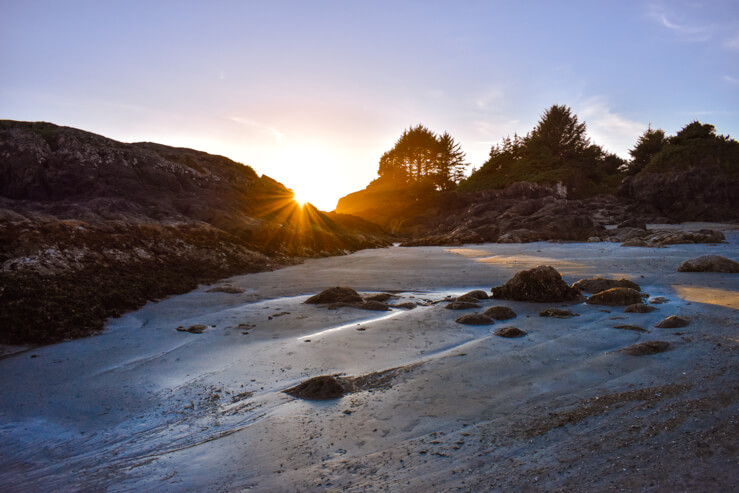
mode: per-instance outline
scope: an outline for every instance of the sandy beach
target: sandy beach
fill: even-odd
[[[108,323],[102,335],[19,352],[0,360],[0,491],[54,491],[730,491],[739,481],[737,455],[739,312],[739,274],[677,273],[681,261],[708,253],[739,259],[739,230],[726,230],[727,243],[714,245],[672,245],[666,248],[625,248],[616,243],[533,243],[373,249],[345,256],[316,259],[275,271],[239,276],[149,305]],[[535,303],[488,300],[478,310],[446,310],[440,299],[502,284],[520,270],[551,264],[569,284],[585,277],[628,278],[652,298],[666,297],[651,313],[624,313],[623,308],[573,303]],[[380,312],[302,304],[310,296],[330,286],[350,286],[361,293],[390,292],[418,307]],[[362,389],[338,399],[319,402],[296,399],[282,392],[310,377],[333,374],[365,378]],[[485,327],[455,324],[456,317],[497,305],[512,307],[518,317]],[[632,356],[618,351],[631,344],[653,340],[668,341],[671,349],[658,355]],[[691,321],[681,329],[655,329],[655,324],[673,314]],[[567,308],[580,316],[564,319],[538,317],[541,309]],[[528,335],[510,340],[492,334],[503,326],[516,326]],[[243,289],[243,293],[207,292],[217,285]],[[197,324],[208,326],[201,335],[177,330]],[[618,329],[616,325],[636,325],[646,332]]]

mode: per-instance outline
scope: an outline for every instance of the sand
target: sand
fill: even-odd
[[[624,248],[612,243],[564,243],[496,244],[366,250],[347,256],[311,260],[281,270],[230,278],[228,292],[211,292],[214,285],[152,304],[108,323],[103,335],[20,352],[0,359],[0,491],[100,490],[111,491],[625,491],[729,491],[739,481],[737,454],[739,311],[739,274],[676,273],[681,261],[708,253],[739,259],[739,232],[727,231],[728,245],[672,245],[667,248]],[[650,313],[623,313],[623,307],[604,307],[575,302],[544,304],[482,299],[480,310],[444,310],[443,298],[503,284],[517,271],[544,263],[556,267],[567,282],[594,276],[633,279],[652,297],[663,296],[669,300]],[[301,303],[325,287],[349,286],[364,294],[398,291],[394,303],[416,302],[417,308],[375,312],[346,308],[333,310]],[[319,375],[336,375],[356,384],[342,399],[306,402],[282,391]],[[456,317],[502,304],[515,310],[517,318],[487,326],[455,324]],[[634,357],[619,350],[636,343],[661,340],[670,343],[667,352]],[[671,314],[690,319],[689,327],[657,330],[654,325]],[[544,308],[566,308],[581,316],[562,320],[537,316]],[[494,331],[511,323],[528,333],[522,338],[495,337]],[[202,335],[176,330],[205,324]],[[614,329],[618,325],[637,325],[649,332]]]

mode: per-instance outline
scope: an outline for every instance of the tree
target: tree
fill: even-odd
[[[646,131],[639,137],[634,147],[628,151],[632,158],[627,169],[627,173],[631,175],[638,173],[646,167],[654,156],[662,150],[667,142],[664,131],[660,129],[653,130],[650,125]]]
[[[391,150],[384,153],[380,160],[378,169],[379,181],[400,185],[412,183],[425,183],[433,185],[435,189],[444,190],[453,188],[463,175],[465,153],[461,150],[461,146],[446,131],[443,135],[438,136],[423,125],[419,124],[404,131]]]
[[[577,116],[573,114],[570,108],[564,105],[552,105],[542,116],[537,125],[526,138],[528,146],[542,146],[547,149],[552,156],[559,160],[570,159],[580,156],[590,145],[590,141],[586,136],[586,128],[585,123],[579,123]]]

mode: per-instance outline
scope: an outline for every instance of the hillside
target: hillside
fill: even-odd
[[[297,257],[333,255],[388,244],[380,229],[357,218],[322,213],[311,206],[299,207],[286,187],[267,176],[258,176],[253,169],[218,155],[150,143],[125,144],[81,130],[44,123],[0,121],[0,307],[0,343],[52,342],[99,331],[105,319],[142,305],[148,300],[186,291],[201,283],[237,273],[254,272],[297,261]]]

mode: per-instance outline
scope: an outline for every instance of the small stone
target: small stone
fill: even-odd
[[[506,320],[511,319],[516,317],[517,315],[512,309],[506,306],[494,306],[484,310],[483,314],[495,320]]]
[[[494,324],[494,320],[488,316],[478,313],[473,313],[471,314],[466,314],[460,317],[455,320],[456,323],[471,325],[490,325]]]
[[[636,303],[627,306],[623,312],[630,313],[647,313],[652,311],[656,309],[656,307],[652,306],[642,303]]]
[[[482,306],[478,304],[470,302],[460,302],[455,301],[448,303],[445,307],[446,309],[457,310],[468,309],[479,308]]]
[[[629,305],[641,302],[642,299],[639,291],[630,288],[616,287],[593,295],[586,300],[586,303],[594,305],[616,306],[623,305]]]
[[[528,333],[516,327],[509,326],[500,328],[494,332],[494,335],[507,338],[516,338],[525,336]]]
[[[575,316],[579,316],[579,314],[571,312],[570,310],[567,310],[555,308],[550,308],[540,312],[538,316],[544,317],[565,318],[569,318]]]
[[[663,341],[649,341],[635,344],[622,348],[620,351],[630,355],[637,356],[650,355],[660,353],[666,351],[670,346],[669,342]]]
[[[677,328],[684,327],[689,325],[689,321],[685,319],[678,316],[670,316],[655,325],[655,327],[660,328]]]

